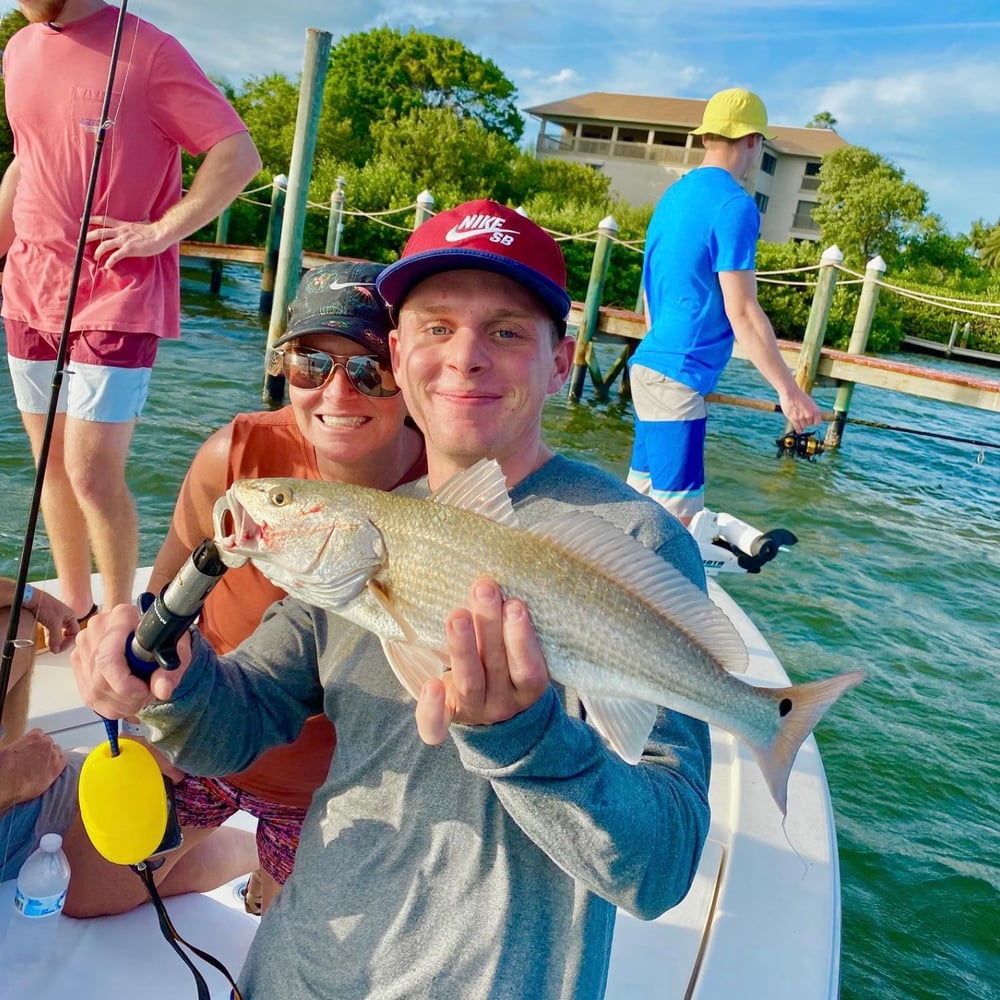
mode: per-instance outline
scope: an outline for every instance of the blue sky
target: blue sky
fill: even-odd
[[[951,232],[967,232],[973,219],[1000,220],[1000,4],[993,0],[903,2],[859,0],[586,0],[441,0],[288,0],[265,4],[255,0],[209,0],[195,5],[168,0],[132,0],[128,9],[176,35],[208,71],[238,83],[247,77],[279,71],[295,78],[301,69],[307,27],[329,30],[335,37],[384,25],[455,37],[471,50],[493,60],[518,89],[521,108],[593,91],[703,98],[727,86],[747,86],[762,95],[774,124],[803,125],[819,110],[833,113],[841,136],[887,157],[929,195],[929,210],[940,215]]]

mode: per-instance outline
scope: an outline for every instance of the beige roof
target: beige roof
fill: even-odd
[[[669,126],[690,129],[700,124],[707,100],[617,94],[602,92],[593,92],[564,100],[527,108],[527,112],[537,117],[552,119],[575,119],[621,123],[659,127]],[[777,137],[771,142],[778,150],[790,154],[821,156],[848,144],[835,130],[776,125],[771,123]]]

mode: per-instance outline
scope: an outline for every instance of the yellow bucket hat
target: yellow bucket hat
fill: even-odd
[[[737,139],[747,135],[758,133],[769,139],[775,138],[775,133],[768,130],[766,109],[761,99],[750,91],[740,88],[733,88],[718,92],[710,98],[705,107],[702,123],[699,127],[692,130],[692,134],[713,134],[732,139]]]

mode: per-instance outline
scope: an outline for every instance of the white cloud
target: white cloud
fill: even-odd
[[[914,70],[873,77],[859,77],[812,90],[813,102],[831,111],[845,129],[891,126],[897,129],[928,129],[970,116],[995,115],[995,96],[1000,88],[1000,68],[994,62],[965,62],[952,66]]]

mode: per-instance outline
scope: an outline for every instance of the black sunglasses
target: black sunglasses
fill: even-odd
[[[295,346],[276,351],[280,357],[283,373],[291,385],[301,389],[313,390],[321,388],[327,384],[339,366],[343,369],[351,385],[362,394],[372,397],[390,397],[399,393],[399,388],[395,382],[390,366],[373,355],[337,355],[309,347]]]

